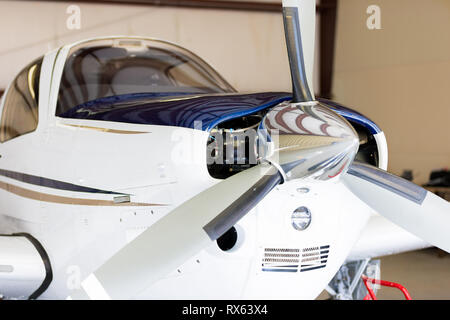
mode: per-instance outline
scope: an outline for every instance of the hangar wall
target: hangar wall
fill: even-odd
[[[430,170],[442,167],[450,167],[450,102],[448,98],[450,91],[450,39],[448,33],[450,29],[450,0],[340,0],[338,6],[337,29],[333,91],[335,95],[334,99],[348,105],[356,107],[362,113],[372,118],[386,133],[389,149],[389,170],[400,175],[403,169],[412,169],[416,183],[422,184],[428,181]],[[381,10],[381,30],[369,30],[366,26],[367,15],[366,10],[370,4],[378,4]]]
[[[2,69],[0,76],[0,88],[4,88],[24,64],[43,53],[64,44],[91,37],[105,35],[136,35],[149,36],[174,42],[187,48],[199,55],[212,65],[233,85],[240,91],[271,90],[290,91],[291,87],[289,69],[285,45],[282,16],[278,13],[207,9],[199,9],[134,5],[117,5],[82,3],[72,2],[81,8],[81,28],[77,30],[68,30],[66,22],[70,15],[65,12],[71,3],[66,2],[16,1],[0,1],[0,10],[3,14],[1,23],[0,36],[3,40],[0,44],[0,62]]]

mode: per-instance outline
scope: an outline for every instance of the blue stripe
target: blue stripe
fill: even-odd
[[[209,131],[219,124],[228,120],[230,120],[236,118],[241,117],[255,113],[276,105],[287,100],[290,100],[290,97],[281,97],[281,98],[273,100],[269,102],[252,109],[248,109],[223,116],[219,118],[215,121],[208,125],[204,130]]]
[[[252,114],[272,107],[284,101],[292,100],[291,93],[275,92],[265,92],[250,94],[202,94],[194,95],[186,93],[177,93],[163,94],[145,93],[121,95],[97,99],[77,106],[58,116],[65,118],[100,120],[116,122],[184,127],[209,131],[219,124],[232,119]],[[334,102],[323,99],[317,100],[350,121],[362,125],[372,134],[379,133],[383,131],[372,121],[358,112]],[[201,121],[202,127],[196,128],[196,122]]]
[[[382,131],[373,121],[356,111],[351,109],[332,101],[324,99],[318,99],[318,101],[324,104],[337,113],[349,121],[354,122],[361,125],[367,129],[368,129],[371,134],[376,134],[382,132]]]
[[[123,195],[122,193],[118,193],[110,191],[102,190],[73,184],[57,180],[50,179],[42,177],[8,170],[0,169],[0,175],[5,177],[26,183],[59,190],[89,193],[106,194],[110,194]]]
[[[183,127],[209,131],[222,122],[254,113],[276,105],[292,98],[289,94],[277,92],[267,92],[251,94],[215,94],[187,95],[164,97],[148,94],[122,95],[94,100],[75,107],[58,116],[65,118],[81,119],[156,125]],[[202,121],[200,129],[196,125],[198,121]]]

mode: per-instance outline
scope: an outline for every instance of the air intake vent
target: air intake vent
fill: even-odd
[[[330,246],[326,244],[325,246],[306,248],[302,250],[302,255],[300,272],[309,271],[326,267]]]
[[[317,246],[300,249],[284,248],[265,248],[263,253],[262,262],[262,271],[267,272],[305,272],[326,267],[328,256],[330,249],[329,244],[324,246]]]
[[[300,253],[300,249],[276,248],[265,248],[263,257],[262,262],[262,271],[271,272],[297,272],[298,270],[301,252]]]

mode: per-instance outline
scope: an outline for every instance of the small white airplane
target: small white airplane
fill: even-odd
[[[337,298],[354,298],[347,287],[335,284],[333,277],[346,265],[376,257],[433,245],[450,252],[450,207],[448,202],[407,181],[386,172],[388,155],[385,136],[378,126],[361,114],[332,102],[315,98],[311,84],[314,49],[315,0],[284,0],[282,6],[294,94],[275,92],[240,94],[204,61],[186,49],[164,41],[137,37],[113,37],[93,39],[61,47],[32,62],[19,73],[4,94],[0,107],[0,294],[7,299],[315,299],[326,287]],[[359,281],[364,268],[352,279]]]

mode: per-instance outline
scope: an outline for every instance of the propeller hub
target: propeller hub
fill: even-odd
[[[328,180],[339,176],[347,171],[355,156],[359,146],[359,140],[356,132],[349,122],[335,112],[315,101],[306,103],[294,103],[284,102],[275,107],[265,116],[258,130],[259,137],[263,142],[262,158],[276,166],[282,175],[285,181],[307,176],[311,176],[320,180]]]

